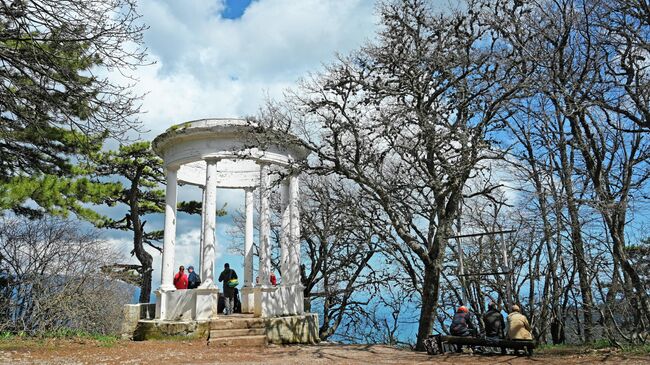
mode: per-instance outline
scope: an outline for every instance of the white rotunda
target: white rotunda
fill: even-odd
[[[203,119],[173,126],[153,140],[153,149],[164,161],[166,180],[166,202],[161,280],[161,286],[156,292],[156,319],[166,321],[187,320],[202,321],[216,318],[219,291],[215,278],[217,188],[243,189],[245,193],[244,281],[241,289],[242,313],[252,313],[257,317],[303,315],[303,288],[300,281],[299,179],[295,165],[309,155],[295,136],[259,126],[244,119]],[[176,222],[177,187],[180,183],[202,188],[203,200],[201,238],[198,245],[202,283],[198,289],[178,290],[174,287]],[[270,284],[271,262],[270,227],[270,196],[273,189],[280,189],[281,198],[281,283],[275,287]],[[254,281],[253,266],[254,192],[257,188],[260,199],[258,284]]]

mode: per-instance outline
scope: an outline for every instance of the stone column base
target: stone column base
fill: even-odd
[[[305,313],[304,315],[296,316],[288,316],[276,317],[265,319],[266,333],[269,342],[280,345],[285,344],[301,343],[306,344],[315,344],[320,341],[319,336],[319,326],[318,315],[314,313]]]
[[[206,320],[216,318],[217,314],[218,294],[218,289],[214,288],[206,288],[204,289],[170,290],[164,290],[160,289],[155,291],[156,299],[156,319],[173,321],[194,320]]]
[[[218,314],[218,306],[219,290],[216,288],[212,288],[198,289],[191,289],[195,291],[196,297],[195,315],[194,319],[199,321],[203,320],[207,320],[216,318]]]
[[[131,339],[137,327],[138,323],[141,319],[151,319],[155,318],[155,309],[156,305],[152,303],[140,303],[138,304],[127,304],[123,306],[123,317],[121,333],[122,339]]]
[[[304,312],[304,287],[299,284],[294,285],[282,285],[275,287],[254,287],[254,315],[257,317],[271,317],[285,315],[302,315]]]
[[[254,313],[254,307],[255,299],[254,288],[245,286],[240,291],[241,295],[242,313]]]
[[[283,315],[304,315],[304,286],[300,284],[293,285],[280,285],[281,294],[283,298]]]

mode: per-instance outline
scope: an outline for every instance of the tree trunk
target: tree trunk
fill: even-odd
[[[590,131],[585,115],[568,117],[571,124],[572,132],[582,155],[590,178],[600,202],[605,208],[601,210],[601,214],[604,218],[612,239],[614,259],[618,260],[624,273],[628,276],[636,292],[635,296],[639,301],[640,320],[650,320],[650,304],[645,287],[636,270],[628,260],[625,251],[625,237],[624,237],[628,196],[630,189],[633,173],[632,169],[634,165],[633,160],[638,157],[635,152],[630,151],[630,156],[626,156],[627,160],[621,177],[622,181],[619,194],[620,198],[616,202],[615,195],[611,191],[611,187],[616,185],[611,183],[609,175],[612,170],[603,170],[603,158],[599,156],[601,151],[591,150],[587,147],[589,141],[596,139],[599,135],[594,136]],[[636,151],[640,142],[639,138],[633,142],[632,149]],[[576,105],[572,100],[570,105]]]
[[[577,207],[573,201],[573,204],[568,204],[568,208],[571,221],[571,240],[577,268],[578,272],[580,290],[582,302],[582,308],[584,328],[584,341],[589,343],[592,339],[592,330],[593,326],[592,313],[592,292],[589,279],[589,275],[585,258],[583,241],[581,235],[581,228],[578,216]],[[572,196],[567,196],[567,200],[574,200]]]
[[[462,188],[451,194],[444,208],[439,210],[438,217],[438,224],[426,257],[421,257],[424,268],[424,273],[422,287],[422,302],[421,311],[418,323],[418,330],[416,346],[416,351],[424,351],[424,341],[432,332],[433,322],[438,303],[440,284],[440,277],[442,272],[444,256],[448,242],[448,238],[452,233],[452,225],[458,213],[459,202],[462,197]],[[465,175],[460,185],[461,187],[467,179]]]
[[[575,198],[572,179],[573,165],[567,153],[567,145],[562,131],[563,125],[559,125],[560,134],[559,147],[561,163],[561,179],[565,190],[566,196],[567,210],[569,215],[572,247],[578,273],[581,298],[584,328],[584,341],[589,343],[592,339],[592,330],[593,326],[592,315],[592,294],[586,260],[585,257],[584,244],[582,238],[581,223],[579,217],[579,208]]]
[[[129,192],[129,199],[130,211],[129,218],[133,227],[134,251],[135,255],[141,265],[141,278],[139,303],[149,303],[150,299],[152,278],[152,269],[153,257],[144,249],[144,233],[143,224],[140,219],[139,206],[139,185],[142,172],[142,166],[136,172],[134,179],[131,182],[131,186]]]
[[[417,351],[424,351],[424,341],[432,332],[433,322],[438,302],[440,270],[440,265],[424,264],[424,274],[422,286],[422,302],[421,311],[418,323],[418,328],[416,348]]]
[[[565,341],[565,332],[564,325],[563,321],[559,318],[554,318],[552,319],[550,327],[551,331],[551,335],[553,344],[563,344]]]
[[[560,278],[564,275],[568,276],[568,272],[565,270],[563,262],[562,240],[563,238],[561,226],[561,217],[563,207],[558,197],[559,195],[556,188],[552,184],[555,203],[554,207],[556,219],[555,257],[554,259],[549,246],[549,260],[553,262],[555,267],[559,269],[559,273],[553,273],[553,283],[554,289],[553,291],[551,333],[552,339],[554,344],[560,344],[564,343],[566,339],[565,332],[565,322],[564,307],[561,302],[562,301],[563,291]]]
[[[141,288],[139,299],[139,303],[149,303],[150,301],[151,288],[153,268],[152,270],[152,262],[151,255],[145,252],[146,255],[149,256],[149,260],[140,261],[142,266],[142,272],[140,288]]]
[[[133,219],[134,227],[134,253],[141,265],[141,278],[139,303],[150,303],[152,276],[153,268],[152,270],[153,259],[151,255],[145,250],[143,242],[143,235],[144,235],[141,223],[139,217]]]
[[[635,295],[638,302],[638,309],[640,313],[639,320],[647,325],[650,320],[650,304],[645,286],[637,272],[628,259],[625,250],[624,229],[623,225],[612,224],[611,219],[605,219],[609,226],[610,234],[613,241],[613,255],[620,265],[636,292]],[[624,223],[624,217],[622,221]]]

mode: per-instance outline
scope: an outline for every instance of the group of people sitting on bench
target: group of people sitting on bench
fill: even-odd
[[[531,328],[525,315],[522,314],[519,305],[513,305],[508,316],[507,326],[497,304],[490,301],[487,312],[483,316],[485,340],[498,340],[502,339],[517,340],[532,340]],[[472,316],[467,307],[461,305],[456,311],[450,327],[450,333],[453,336],[468,337],[478,337],[477,327],[473,323]],[[458,346],[458,352],[462,348]]]

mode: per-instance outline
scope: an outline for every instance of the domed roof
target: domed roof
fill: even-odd
[[[165,167],[179,167],[179,181],[195,185],[200,185],[204,176],[205,160],[214,159],[220,160],[218,166],[220,186],[230,187],[254,185],[258,169],[257,163],[267,163],[280,166],[289,166],[306,158],[309,153],[301,140],[292,134],[260,126],[251,120],[236,118],[216,118],[212,119],[203,119],[174,125],[155,138],[152,144],[153,149],[164,161]]]

